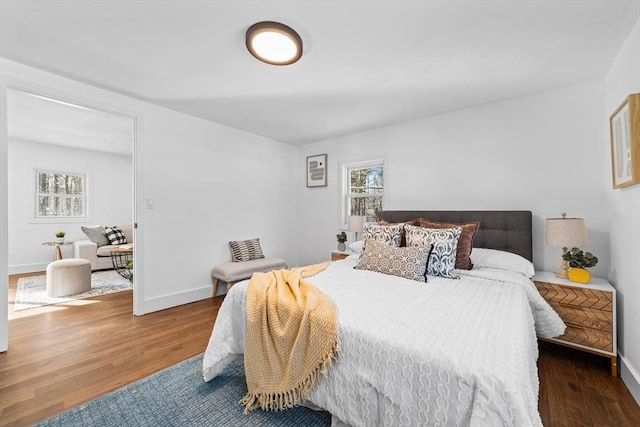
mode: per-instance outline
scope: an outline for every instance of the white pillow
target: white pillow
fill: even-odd
[[[350,250],[354,252],[354,253],[361,254],[363,250],[363,240],[359,240],[349,244],[348,246]]]
[[[473,269],[490,268],[519,272],[528,278],[535,276],[535,269],[533,263],[521,256],[514,253],[499,250],[480,248],[473,248],[471,255],[471,260],[473,264]]]

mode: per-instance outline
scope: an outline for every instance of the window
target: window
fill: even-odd
[[[70,173],[40,170],[36,170],[36,208],[35,217],[39,219],[46,218],[84,218],[87,216],[86,175]]]
[[[384,161],[380,160],[370,162],[354,164],[348,164],[344,166],[345,200],[344,218],[343,219],[346,224],[347,217],[351,215],[366,216],[366,222],[373,222],[377,220],[377,211],[383,209],[384,197]]]

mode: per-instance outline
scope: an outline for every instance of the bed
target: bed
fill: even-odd
[[[531,211],[381,211],[377,216],[390,223],[398,223],[421,217],[436,221],[458,223],[481,222],[472,244],[471,260],[475,263],[472,270],[454,270],[459,279],[429,276],[426,283],[372,271],[354,269],[361,261],[357,254],[331,263],[327,269],[307,280],[329,296],[337,307],[339,331],[341,339],[341,355],[320,381],[308,399],[312,404],[330,411],[336,422],[354,426],[403,426],[460,425],[483,426],[542,426],[538,411],[537,336],[550,337],[564,333],[564,323],[539,294],[530,279],[533,274],[532,254]],[[221,307],[203,361],[204,381],[210,381],[235,359],[243,356],[245,327],[244,306],[247,281],[234,284]]]

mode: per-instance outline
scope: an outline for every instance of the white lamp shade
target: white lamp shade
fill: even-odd
[[[588,240],[585,221],[581,218],[550,218],[546,219],[546,244],[551,246],[562,247],[572,247],[588,245]]]
[[[348,231],[353,232],[362,232],[364,227],[365,217],[363,216],[349,216],[348,219]]]

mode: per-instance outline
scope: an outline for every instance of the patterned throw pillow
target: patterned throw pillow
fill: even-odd
[[[264,256],[260,244],[259,238],[252,239],[241,241],[233,241],[229,242],[231,249],[233,262],[241,262],[264,258]]]
[[[422,227],[437,229],[449,228],[453,228],[458,226],[462,228],[462,232],[458,241],[458,244],[456,252],[456,263],[455,268],[460,269],[471,270],[473,266],[470,256],[473,248],[473,242],[481,222],[454,223],[438,222],[429,220],[425,218],[418,218],[418,224],[411,224],[414,225],[418,225]]]
[[[396,225],[411,225],[415,226],[419,225],[419,217],[414,219],[398,223],[395,223],[389,222],[383,219],[379,219],[377,223],[379,225],[385,226]],[[404,230],[401,237],[401,242],[400,246],[402,247],[406,246],[406,240]]]
[[[117,245],[126,244],[127,240],[123,232],[119,227],[115,226],[108,227],[108,225],[105,229],[105,234],[111,245]]]
[[[458,241],[462,231],[462,227],[458,227],[443,229],[435,229],[406,225],[405,231],[408,247],[427,247],[433,244],[427,270],[427,275],[458,279],[459,277],[454,273]]]
[[[421,282],[426,282],[426,270],[431,247],[393,247],[373,240],[369,242],[358,263],[354,268],[362,270],[367,270],[402,277]]]
[[[389,246],[399,247],[401,244],[403,233],[403,224],[400,224],[385,226],[373,224],[365,224],[364,229],[364,246],[363,250],[366,249],[368,242],[373,241],[386,244]]]

